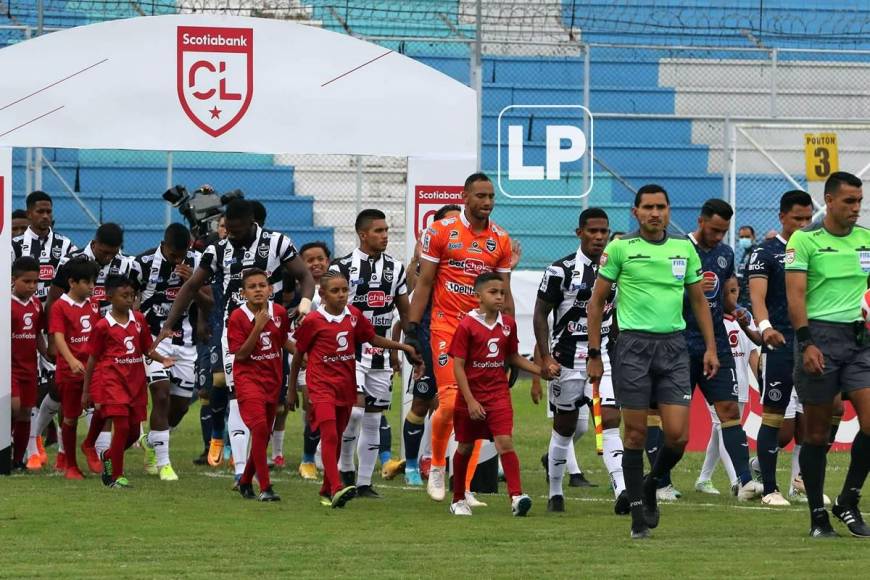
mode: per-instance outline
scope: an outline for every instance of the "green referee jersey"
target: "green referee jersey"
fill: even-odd
[[[849,234],[842,236],[831,234],[820,223],[794,233],[787,244],[784,262],[786,271],[805,271],[807,275],[806,304],[808,318],[812,320],[847,323],[861,320],[861,299],[867,288],[868,275],[870,271],[870,230],[856,225]]]
[[[687,237],[666,234],[664,239],[658,242],[648,242],[637,231],[608,243],[600,260],[599,276],[617,284],[619,289],[617,312],[620,330],[633,330],[654,333],[670,333],[685,330],[686,324],[682,315],[684,287],[699,282],[702,278],[700,257]]]

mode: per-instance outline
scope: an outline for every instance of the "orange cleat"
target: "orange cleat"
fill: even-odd
[[[97,454],[95,447],[88,447],[82,442],[81,449],[86,458],[89,470],[93,473],[98,474],[102,473],[103,469],[103,465]]]
[[[41,462],[44,465],[48,463],[48,457],[44,447],[42,435],[36,437],[36,445],[38,454]]]
[[[38,471],[42,469],[43,463],[38,453],[37,453],[30,456],[26,462],[26,466],[27,470],[32,471]]]
[[[66,460],[66,456],[64,452],[59,452],[56,457],[54,468],[57,471],[64,472],[67,468]]]
[[[223,458],[224,440],[222,439],[212,438],[210,442],[208,454],[208,464],[212,467],[219,467],[223,462]]]
[[[71,466],[66,469],[64,474],[65,479],[74,480],[81,480],[86,479],[80,469],[76,466]]]

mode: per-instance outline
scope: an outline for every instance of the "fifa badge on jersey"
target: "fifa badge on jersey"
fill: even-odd
[[[672,266],[672,273],[674,277],[678,280],[683,280],[685,277],[687,266],[687,260],[683,258],[671,258]]]
[[[870,272],[870,251],[862,249],[858,251],[859,261],[861,268],[863,272]]]
[[[599,268],[603,268],[606,264],[608,259],[608,254],[605,252],[600,256],[599,261]]]
[[[790,264],[794,263],[795,259],[795,250],[792,248],[788,248],[790,249],[786,249],[785,256],[784,260],[785,264]]]

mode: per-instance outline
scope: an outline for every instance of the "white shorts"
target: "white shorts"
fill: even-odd
[[[234,389],[234,381],[232,375],[232,367],[234,359],[234,354],[231,354],[229,350],[228,338],[226,324],[225,324],[222,332],[221,341],[221,347],[223,355],[224,372],[226,388],[232,393]],[[234,394],[232,394],[231,398],[235,398]]]
[[[551,408],[555,410],[570,412],[575,410],[591,401],[593,397],[593,385],[586,381],[585,365],[582,369],[576,368],[572,369],[561,367],[560,376],[555,380],[550,382],[548,389],[548,397]],[[602,357],[604,365],[604,373],[599,384],[599,394],[602,406],[617,407],[614,392],[609,357]]]
[[[197,358],[197,350],[195,346],[175,345],[168,339],[160,343],[156,349],[159,354],[175,358],[175,365],[170,368],[164,368],[161,363],[146,358],[146,369],[149,383],[167,380],[171,381],[170,394],[179,397],[191,397],[196,385],[196,374],[195,370]]]
[[[358,392],[365,394],[366,406],[389,407],[391,404],[392,390],[392,381],[393,371],[390,369],[371,369],[357,364],[356,369],[356,379]]]
[[[791,397],[788,405],[784,414],[784,419],[794,419],[796,416],[796,414],[803,414],[803,405],[799,401],[797,393],[797,389],[792,389]]]

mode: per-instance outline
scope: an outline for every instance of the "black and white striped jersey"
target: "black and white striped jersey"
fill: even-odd
[[[594,264],[578,247],[577,252],[556,261],[545,270],[538,292],[537,297],[550,304],[554,305],[551,350],[554,359],[565,368],[576,368],[577,364],[585,365],[586,353],[588,346],[587,307],[598,272],[598,264]],[[617,290],[615,284],[606,301],[602,323],[602,351],[606,346],[613,317],[614,306]]]
[[[179,290],[184,282],[175,272],[175,265],[166,260],[159,245],[135,257],[134,276],[138,283],[141,298],[140,311],[144,314],[152,334],[156,336],[161,330]],[[192,303],[173,329],[172,343],[176,345],[190,346],[196,342],[195,337],[198,312],[196,303]],[[183,263],[195,270],[199,265],[202,253],[189,249]]]
[[[218,283],[223,290],[223,303],[218,305],[224,312],[224,321],[237,308],[246,302],[241,296],[242,276],[245,270],[257,268],[266,272],[273,289],[272,300],[281,304],[283,288],[282,265],[291,261],[297,257],[298,252],[290,238],[278,232],[272,232],[258,227],[253,243],[248,247],[233,243],[228,239],[221,240],[208,246],[201,256],[200,265],[211,273],[214,281]]]
[[[373,325],[378,335],[387,337],[397,313],[395,309],[395,301],[398,296],[407,294],[406,271],[401,262],[384,253],[375,261],[357,247],[352,253],[333,261],[329,269],[341,271],[348,280],[350,289],[349,303],[360,309]],[[356,359],[361,366],[373,369],[391,369],[389,357],[385,356],[384,349],[367,344],[357,344]]]
[[[12,239],[12,261],[22,256],[31,256],[38,260],[40,268],[38,285],[36,295],[44,307],[48,294],[48,290],[54,279],[61,260],[77,249],[70,239],[51,230],[45,238],[41,240],[29,226],[22,235]]]
[[[119,252],[108,264],[100,268],[96,280],[92,298],[98,301],[101,316],[105,316],[111,307],[106,293],[105,284],[107,279],[111,276],[122,276],[133,277],[134,259]],[[59,287],[65,292],[69,291],[68,277],[65,272],[65,264],[70,260],[80,256],[84,256],[91,260],[95,260],[90,243],[84,248],[71,253],[61,260],[56,276],[52,284]]]

